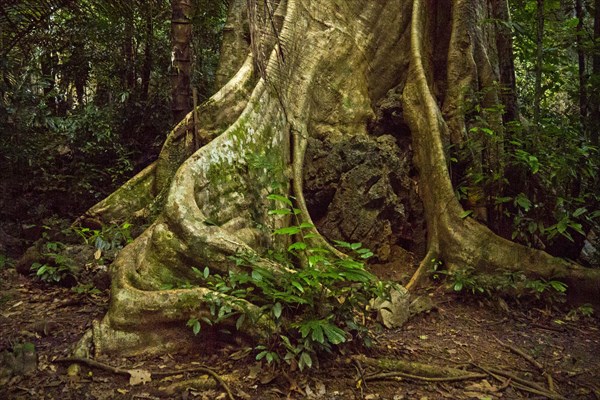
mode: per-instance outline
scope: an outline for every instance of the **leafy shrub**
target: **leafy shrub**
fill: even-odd
[[[59,242],[46,242],[45,247],[47,251],[42,254],[47,261],[48,262],[34,262],[31,266],[31,270],[35,273],[37,278],[48,283],[58,283],[69,277],[74,277],[75,266],[73,260],[69,257],[59,253],[64,248],[64,244]]]
[[[212,325],[234,319],[238,330],[244,324],[254,324],[257,318],[267,317],[274,322],[267,341],[256,346],[256,359],[278,364],[283,361],[292,368],[311,368],[318,360],[318,356],[332,351],[335,347],[355,340],[368,347],[372,341],[368,325],[372,322],[369,301],[376,297],[386,297],[392,284],[382,282],[365,269],[363,261],[374,254],[359,243],[336,242],[337,246],[351,252],[357,259],[349,257],[339,258],[327,249],[310,246],[312,225],[300,222],[297,218],[299,212],[288,198],[271,194],[268,198],[286,206],[270,212],[276,215],[293,215],[298,224],[276,230],[273,234],[302,238],[289,244],[286,254],[271,254],[272,258],[280,263],[284,260],[299,260],[304,265],[299,269],[291,262],[284,263],[284,268],[275,272],[261,264],[255,257],[243,254],[232,257],[238,269],[230,271],[227,275],[212,274],[208,268],[194,270],[199,281],[213,290],[205,299],[209,307],[211,317],[191,318],[187,324],[196,333],[200,332],[202,324]],[[260,315],[256,316],[244,311],[244,305],[247,301],[260,306]]]

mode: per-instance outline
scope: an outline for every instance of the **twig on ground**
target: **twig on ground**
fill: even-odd
[[[544,371],[544,367],[536,360],[531,356],[528,354],[523,350],[514,345],[506,343],[500,340],[494,336],[492,336],[495,340],[498,343],[502,346],[508,349],[512,352],[518,355],[519,355],[525,359],[534,366],[541,371]]]

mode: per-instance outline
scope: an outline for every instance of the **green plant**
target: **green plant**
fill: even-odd
[[[11,265],[9,257],[4,254],[0,254],[0,270],[7,268]]]
[[[535,297],[540,298],[542,294],[549,294],[553,298],[558,298],[565,295],[567,290],[567,285],[561,281],[553,280],[538,279],[534,280],[529,280],[525,281],[525,287],[531,291]]]
[[[77,227],[72,229],[82,238],[85,244],[93,245],[97,250],[104,251],[114,249],[120,249],[132,241],[131,229],[132,225],[127,222],[125,222],[119,225],[117,224],[103,226],[101,230],[94,230],[84,227]]]
[[[65,245],[60,242],[45,242],[45,250],[42,254],[46,262],[33,262],[30,269],[35,272],[37,278],[48,283],[58,283],[68,276],[74,276],[74,270],[75,268],[74,261],[69,257],[59,252],[64,249]]]
[[[566,319],[572,321],[577,321],[582,318],[588,318],[592,317],[594,313],[594,309],[592,305],[587,303],[575,308],[571,309],[567,314]]]
[[[71,288],[71,291],[77,294],[90,296],[97,295],[101,294],[101,291],[92,284],[90,283],[86,283],[88,284],[78,284],[78,285]]]
[[[474,273],[474,268],[468,267],[452,270],[445,270],[441,261],[436,259],[432,259],[432,266],[430,272],[432,279],[439,280],[442,276],[446,276],[448,286],[458,293],[464,290],[469,291],[473,294],[478,293],[483,293],[487,290],[482,283]]]
[[[235,320],[235,326],[239,329],[244,324],[255,323],[258,318],[268,318],[273,324],[265,342],[256,346],[256,359],[278,364],[284,362],[293,368],[309,368],[317,362],[320,355],[354,339],[368,347],[371,343],[369,327],[371,312],[368,305],[372,298],[387,295],[391,285],[380,281],[366,269],[362,261],[374,255],[359,243],[335,242],[338,247],[355,255],[357,259],[349,257],[339,258],[327,249],[312,246],[310,241],[314,236],[310,232],[313,226],[297,219],[300,212],[288,197],[270,194],[269,199],[285,206],[271,211],[271,215],[293,216],[297,224],[276,230],[272,234],[289,237],[292,241],[284,253],[271,252],[270,257],[284,266],[281,270],[274,270],[265,265],[257,256],[239,253],[231,258],[237,267],[226,275],[212,274],[208,268],[194,270],[198,280],[213,290],[205,299],[209,307],[210,317],[191,318],[187,323],[195,333],[200,332],[202,324],[213,325],[229,320]],[[259,305],[260,311],[259,315],[250,314],[244,306],[248,302]]]

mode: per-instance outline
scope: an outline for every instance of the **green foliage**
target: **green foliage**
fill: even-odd
[[[519,297],[533,297],[539,300],[543,299],[548,301],[563,302],[568,287],[565,283],[558,280],[534,279],[529,278],[522,272],[507,271],[501,274],[492,277],[484,274],[476,274],[475,268],[469,267],[459,268],[450,270],[444,269],[443,265],[440,261],[435,260],[430,269],[430,275],[433,280],[440,280],[445,279],[446,285],[454,291],[459,292],[482,295],[493,297],[497,293],[503,294],[512,292]]]
[[[71,288],[71,291],[77,294],[82,295],[89,296],[93,296],[101,294],[102,292],[92,284],[91,283],[87,283],[85,284],[78,284],[78,285]]]
[[[272,234],[289,237],[292,241],[285,254],[271,254],[271,258],[284,265],[281,270],[275,270],[253,255],[239,254],[231,258],[237,267],[226,275],[212,274],[208,268],[194,270],[197,280],[214,291],[204,299],[209,306],[210,318],[191,318],[187,324],[196,333],[200,332],[202,324],[215,325],[228,320],[235,321],[236,328],[240,329],[243,325],[256,323],[257,319],[265,317],[274,322],[267,342],[258,344],[256,359],[278,364],[284,363],[302,370],[314,366],[320,354],[330,352],[336,347],[356,339],[365,345],[372,344],[368,325],[371,321],[371,311],[368,306],[370,299],[388,294],[391,285],[382,282],[365,269],[363,261],[374,254],[359,243],[335,242],[340,248],[351,252],[357,259],[349,257],[339,258],[326,249],[310,245],[312,225],[298,221],[296,225],[276,230]],[[275,215],[298,215],[290,198],[270,194],[269,199],[284,206],[273,210]],[[260,306],[260,315],[249,314],[245,307],[246,301]],[[296,268],[291,259],[303,264],[301,268]]]
[[[127,222],[121,223],[123,224],[104,225],[101,230],[94,230],[84,227],[77,227],[73,228],[74,232],[81,238],[83,239],[84,243],[94,245],[95,248],[102,251],[114,249],[120,249],[133,240],[132,238],[131,231],[132,225]]]
[[[36,273],[36,277],[42,281],[49,283],[58,283],[64,280],[68,276],[74,276],[75,267],[74,262],[71,258],[60,253],[60,252],[65,246],[62,242],[45,242],[45,250],[42,254],[47,261],[43,263],[35,262],[31,265],[31,270]]]
[[[569,311],[567,315],[566,319],[572,321],[577,321],[582,318],[591,318],[594,314],[594,309],[592,305],[587,303],[580,306]]]
[[[7,255],[3,254],[0,254],[0,270],[4,269],[5,268],[9,268],[11,264],[11,260],[10,259]]]

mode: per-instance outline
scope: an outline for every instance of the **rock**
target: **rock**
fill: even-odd
[[[600,237],[593,228],[587,235],[582,249],[579,258],[582,262],[582,263],[591,267],[598,268],[600,267]]]
[[[307,161],[304,180],[304,191],[309,211],[320,232],[329,240],[343,240],[349,242],[360,242],[367,248],[374,252],[379,263],[391,261],[393,247],[398,245],[410,251],[421,253],[424,248],[425,229],[422,206],[417,194],[414,180],[410,177],[411,169],[411,155],[409,151],[401,149],[392,135],[383,135],[378,137],[366,136],[356,137],[338,142],[333,142],[326,140],[310,139],[306,157]]]
[[[387,300],[380,298],[373,300],[372,306],[378,313],[378,321],[382,323],[386,328],[391,329],[400,327],[410,318],[409,300],[410,296],[408,290],[400,286],[398,286],[390,291],[390,300]]]
[[[426,295],[422,295],[414,299],[410,304],[410,315],[412,316],[424,312],[428,312],[437,308],[436,304],[434,302],[430,296]]]
[[[29,275],[31,272],[31,265],[35,262],[44,263],[48,258],[43,255],[41,251],[42,245],[41,241],[38,241],[32,246],[27,249],[23,255],[19,258],[15,264],[16,271],[23,275]]]

